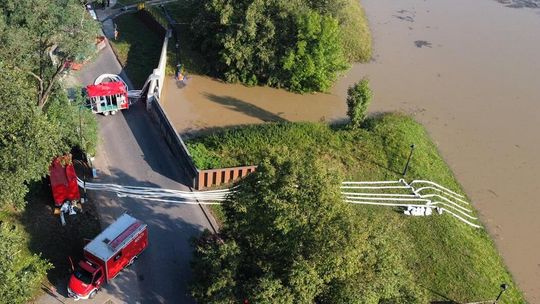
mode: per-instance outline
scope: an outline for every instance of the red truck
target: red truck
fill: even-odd
[[[61,207],[66,202],[76,202],[80,201],[80,194],[77,182],[77,177],[72,162],[72,158],[70,154],[56,157],[51,164],[49,168],[50,183],[54,201],[55,207]]]
[[[104,283],[114,278],[123,269],[132,264],[148,245],[148,238],[147,225],[131,216],[127,214],[123,214],[114,222],[84,247],[84,259],[78,263],[70,278],[67,290],[70,297],[76,300],[93,298]]]

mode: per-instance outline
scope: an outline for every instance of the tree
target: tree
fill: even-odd
[[[24,197],[28,190],[26,184],[31,181],[38,180],[46,174],[52,158],[60,152],[58,144],[60,140],[60,133],[49,123],[45,114],[41,112],[31,100],[35,90],[27,81],[24,76],[0,63],[0,106],[0,181],[0,209],[8,205],[21,209],[24,205]]]
[[[68,60],[82,60],[91,54],[95,49],[94,45],[98,30],[98,25],[89,15],[80,1],[72,0],[51,1],[47,0],[5,0],[0,2],[0,12],[4,25],[0,27],[1,32],[0,39],[3,47],[0,55],[4,58],[10,58],[9,66],[24,73],[33,79],[36,84],[36,104],[41,110],[45,106]]]
[[[331,87],[340,72],[348,68],[348,65],[343,54],[339,32],[339,26],[335,18],[328,16],[322,16],[313,10],[301,15],[296,16],[297,34],[295,47],[288,50],[284,60],[283,67],[288,73],[287,87],[296,92],[327,91]]]
[[[208,61],[215,72],[229,82],[240,82],[250,85],[262,84],[277,87],[283,87],[296,92],[326,91],[335,79],[338,73],[346,69],[348,65],[343,54],[337,19],[327,12],[336,8],[325,7],[325,1],[289,0],[259,0],[253,1],[203,0],[196,9],[199,13],[192,22],[191,27],[203,54],[207,54]],[[328,1],[332,7],[338,1]]]
[[[369,80],[366,78],[364,78],[348,89],[347,104],[348,108],[347,113],[350,119],[350,126],[353,128],[359,128],[364,120],[366,116],[369,105],[373,96],[372,92],[369,86]]]
[[[354,218],[351,206],[343,201],[339,192],[340,174],[321,162],[289,153],[282,151],[263,160],[256,173],[248,176],[228,199],[224,206],[226,221],[219,241],[197,243],[194,265],[194,281],[193,296],[201,303],[221,303],[238,302],[245,299],[258,303],[312,303],[328,292],[332,282],[350,277],[358,272],[365,236]]]
[[[94,114],[85,105],[84,97],[82,95],[82,88],[77,87],[72,90],[73,94],[73,100],[69,99],[65,90],[59,88],[54,91],[46,111],[48,121],[59,131],[61,137],[57,144],[60,150],[65,153],[69,152],[72,148],[77,147],[82,151],[90,155],[95,155],[97,147],[98,137],[98,128],[97,121]]]
[[[4,222],[0,222],[0,303],[11,303],[15,304],[22,303],[27,303],[36,292],[45,276],[48,269],[53,266],[41,259],[39,255],[29,255],[21,253],[26,249],[25,247],[26,241],[22,231],[19,228]]]
[[[256,171],[237,184],[235,190],[227,199],[223,206],[226,219],[219,235],[213,235],[208,232],[194,242],[195,252],[192,264],[193,273],[192,294],[199,303],[242,303],[245,299],[252,303],[405,303],[427,303],[426,293],[415,284],[413,272],[406,264],[400,250],[412,250],[409,244],[397,237],[398,233],[391,233],[402,228],[386,225],[383,217],[368,218],[358,216],[350,203],[345,203],[340,194],[341,176],[338,164],[330,160],[319,160],[310,155],[298,155],[286,149],[268,152]]]

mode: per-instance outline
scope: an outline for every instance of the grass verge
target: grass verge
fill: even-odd
[[[162,38],[145,25],[141,19],[139,19],[136,14],[126,14],[119,17],[115,20],[119,33],[118,40],[109,40],[119,60],[131,81],[136,88],[140,89],[148,77],[158,65],[161,49],[163,42]]]
[[[384,114],[367,120],[363,129],[353,130],[338,126],[333,127],[320,123],[285,123],[257,125],[225,130],[206,136],[189,140],[187,144],[199,168],[220,167],[254,164],[270,149],[285,147],[307,154],[314,153],[318,158],[337,160],[350,180],[399,180],[410,150],[409,145],[415,143],[416,147],[411,165],[407,174],[407,180],[428,179],[461,193],[462,189],[423,127],[410,118],[399,114]],[[356,206],[358,217],[369,218],[367,230],[384,235],[390,240],[397,240],[390,245],[392,254],[400,255],[402,261],[414,272],[416,283],[426,289],[433,301],[444,301],[467,302],[493,299],[497,294],[501,283],[506,282],[511,286],[504,296],[504,303],[525,303],[523,295],[514,283],[491,239],[484,229],[475,229],[448,215],[425,217],[407,217],[391,208]]]

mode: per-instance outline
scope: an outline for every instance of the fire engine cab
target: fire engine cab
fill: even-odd
[[[118,219],[84,247],[84,259],[77,264],[70,278],[67,290],[69,296],[76,300],[94,298],[101,286],[118,275],[122,269],[132,264],[134,261],[148,245],[148,238],[147,225],[131,216],[127,214],[123,214]]]
[[[106,116],[110,114],[115,115],[117,111],[129,108],[129,102],[126,85],[120,81],[114,81],[110,82],[102,82],[98,84],[94,84],[86,86],[87,103],[87,107],[91,109],[93,113],[101,113]]]

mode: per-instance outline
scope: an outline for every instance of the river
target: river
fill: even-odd
[[[540,9],[531,8],[540,4],[537,0],[455,0],[451,1],[419,0],[363,0],[363,4],[369,18],[374,38],[374,57],[371,63],[354,65],[350,71],[338,81],[329,94],[296,95],[276,89],[225,84],[205,77],[193,76],[186,87],[178,89],[170,79],[166,85],[164,104],[179,132],[185,134],[207,128],[281,120],[332,120],[344,117],[346,89],[351,84],[365,76],[369,77],[375,96],[370,111],[402,111],[414,115],[418,121],[424,124],[479,212],[511,272],[530,303],[540,303],[540,198],[535,197],[540,191]]]

